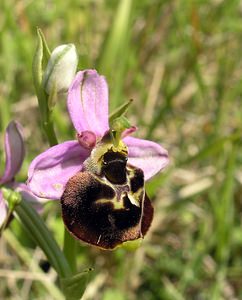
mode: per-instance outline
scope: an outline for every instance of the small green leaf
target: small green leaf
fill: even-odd
[[[48,46],[44,35],[41,29],[39,28],[37,28],[37,32],[40,37],[42,41],[43,49],[43,64],[46,65],[47,65],[48,61],[50,57],[51,53]]]
[[[15,206],[19,204],[22,199],[21,195],[19,195],[21,194],[10,189],[8,189],[4,187],[3,186],[2,190],[4,197],[7,201],[8,202],[9,210],[12,212],[14,210]]]
[[[20,193],[13,191],[12,192],[10,196],[7,200],[8,200],[9,208],[12,212],[14,210],[15,206],[19,204],[21,202],[22,198],[20,194]]]
[[[3,194],[4,199],[6,199],[7,200],[10,196],[12,192],[12,190],[4,187],[2,187],[1,190]]]
[[[4,231],[10,220],[12,216],[12,214],[16,206],[21,202],[22,198],[21,194],[10,189],[4,187],[0,190],[2,191],[4,199],[8,202],[8,206],[6,216],[5,214],[4,220],[1,226],[0,227],[0,236],[1,236],[3,231]]]
[[[117,118],[112,122],[110,123],[111,133],[113,138],[113,142],[116,147],[118,145],[122,135],[122,132],[126,129],[130,128],[131,126],[128,120],[123,116]]]
[[[82,272],[70,277],[64,278],[61,279],[61,282],[62,290],[66,298],[66,300],[77,300],[81,299],[82,296],[85,291],[87,282],[89,277],[90,276],[86,276],[94,269],[90,268],[88,269],[87,269]]]
[[[128,119],[123,116],[116,118],[110,125],[111,129],[117,132],[121,133],[126,129],[130,128],[131,126],[131,125],[128,120]]]
[[[133,101],[133,99],[131,99],[129,100],[120,106],[110,114],[109,118],[109,122],[110,124],[116,119],[121,116],[123,116],[126,112],[128,108]]]

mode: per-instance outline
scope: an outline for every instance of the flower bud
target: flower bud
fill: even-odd
[[[55,48],[51,54],[50,58],[47,65],[44,75],[43,80],[44,87],[47,93],[49,94],[53,93],[53,89],[58,93],[66,92],[68,89],[75,75],[78,62],[78,58],[76,50],[75,45],[71,44],[67,44],[65,45],[61,45]]]

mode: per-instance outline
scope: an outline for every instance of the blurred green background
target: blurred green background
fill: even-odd
[[[109,84],[111,110],[130,98],[135,99],[128,116],[131,122],[140,128],[136,136],[150,139],[162,144],[169,152],[171,163],[167,169],[147,183],[147,189],[155,208],[155,215],[152,227],[140,248],[135,252],[128,252],[123,249],[111,252],[100,251],[82,244],[78,248],[79,254],[78,261],[79,269],[94,267],[95,271],[88,284],[84,299],[106,300],[207,299],[242,299],[242,230],[241,226],[242,188],[241,150],[242,106],[242,2],[235,0],[186,0],[124,0],[118,1],[92,0],[37,0],[0,0],[0,116],[1,136],[10,119],[16,119],[23,124],[27,151],[27,157],[19,176],[19,180],[26,180],[28,166],[32,159],[43,150],[47,149],[48,145],[40,130],[38,109],[32,81],[31,66],[36,44],[36,26],[41,28],[51,49],[58,45],[71,42],[76,45],[80,60],[78,69],[95,68],[106,77]],[[0,243],[0,299],[62,299],[58,290],[53,287],[57,274],[51,269],[46,274],[37,267],[45,258],[42,252],[31,243],[16,219],[11,225],[11,230],[6,230]],[[65,108],[65,96],[59,101],[54,113],[55,127],[60,141],[74,138],[74,132]],[[63,227],[60,215],[59,203],[46,204],[44,218],[61,245],[63,238]],[[3,167],[3,154],[1,150],[1,167]]]

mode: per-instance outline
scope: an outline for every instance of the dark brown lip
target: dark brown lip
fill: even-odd
[[[153,217],[153,208],[149,199],[145,193],[143,174],[142,170],[129,166],[133,174],[129,180],[129,184],[119,185],[112,184],[106,179],[95,175],[87,171],[78,173],[69,180],[61,199],[62,213],[64,222],[69,231],[78,239],[87,243],[103,249],[113,249],[120,245],[124,242],[141,238],[145,235],[149,228]],[[130,199],[131,195],[137,200],[137,203]],[[136,190],[132,192],[132,186]]]

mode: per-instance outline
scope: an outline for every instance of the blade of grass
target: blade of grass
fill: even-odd
[[[132,4],[132,0],[124,0],[119,2],[119,4],[114,15],[113,22],[104,45],[102,53],[99,59],[98,66],[99,71],[105,75],[111,78],[116,63],[122,56],[122,52],[126,43],[127,34],[129,27],[130,19]]]
[[[16,254],[24,263],[27,267],[29,267],[31,271],[40,273],[41,274],[47,276],[42,270],[36,263],[32,258],[29,253],[21,244],[10,230],[6,230],[3,235],[3,236]],[[62,292],[61,292],[51,280],[47,280],[49,281],[40,281],[46,290],[48,290],[49,295],[55,299],[60,300],[64,299]]]

